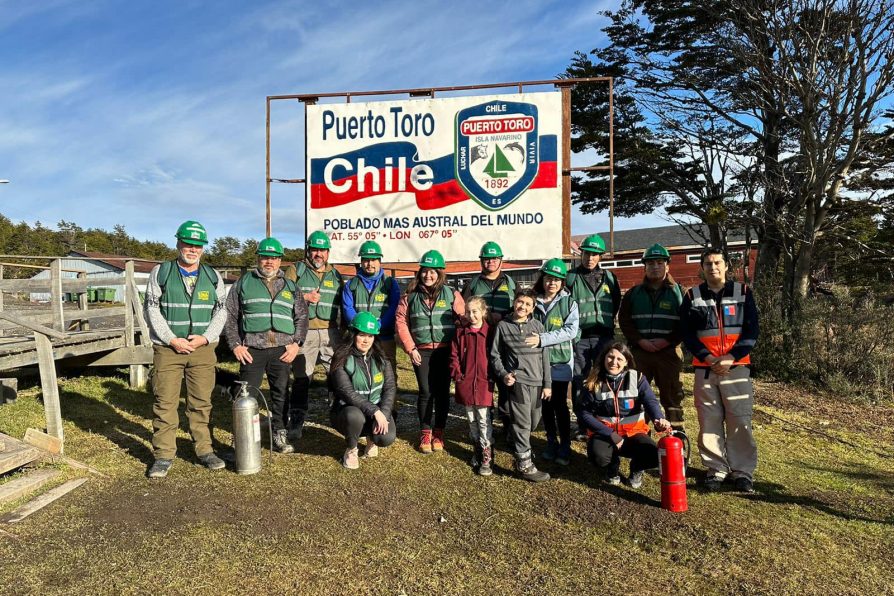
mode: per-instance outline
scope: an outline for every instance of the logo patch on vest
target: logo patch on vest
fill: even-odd
[[[291,292],[287,290],[284,290],[281,294],[284,298],[288,299],[292,299],[292,297],[293,297]]]
[[[441,299],[436,302],[436,306],[440,308],[445,308],[447,305],[445,300]]]
[[[551,325],[556,326],[561,326],[564,322],[562,318],[560,317],[551,317],[549,321]]]
[[[376,383],[383,382],[384,377],[382,372],[378,372],[373,376],[373,381]]]
[[[605,283],[602,287],[602,291],[606,292],[606,293],[610,292],[610,289],[608,285],[606,284]]]
[[[626,400],[622,400],[624,404],[625,409],[629,409],[627,410],[633,409],[633,408],[635,404],[635,400],[633,399],[624,399]]]
[[[736,314],[736,305],[732,304],[728,305],[724,305],[723,309],[726,316],[735,316]]]
[[[374,299],[377,301],[379,301],[384,302],[384,301],[386,297],[384,294],[376,294]]]
[[[210,292],[208,291],[199,291],[196,297],[200,300],[206,301],[210,299]]]
[[[506,284],[502,284],[498,289],[498,291],[501,291],[508,292],[508,285]]]
[[[322,285],[328,288],[334,288],[334,285],[332,281],[330,280],[324,280]]]
[[[666,310],[671,310],[672,306],[670,302],[666,301],[661,301],[659,304],[659,308]]]

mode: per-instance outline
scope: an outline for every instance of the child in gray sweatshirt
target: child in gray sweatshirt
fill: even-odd
[[[496,328],[490,355],[491,364],[496,375],[509,390],[510,438],[514,453],[516,470],[522,478],[534,482],[549,480],[549,474],[537,470],[532,461],[530,436],[539,424],[541,416],[541,399],[549,400],[551,396],[550,365],[548,351],[540,347],[533,347],[525,340],[533,335],[537,336],[545,331],[543,325],[532,316],[536,295],[530,288],[516,291],[512,314],[500,321]]]

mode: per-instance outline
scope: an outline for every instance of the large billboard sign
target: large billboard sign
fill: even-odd
[[[360,244],[369,239],[381,243],[385,261],[414,262],[427,250],[439,249],[448,261],[477,259],[480,246],[489,239],[500,243],[507,259],[536,259],[562,256],[561,121],[561,95],[558,91],[537,93],[361,103],[307,105],[307,233],[321,229],[332,237],[331,262],[356,262]]]

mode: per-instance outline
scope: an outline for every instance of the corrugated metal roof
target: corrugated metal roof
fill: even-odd
[[[614,252],[635,251],[641,251],[653,244],[658,243],[669,249],[696,246],[707,246],[708,226],[701,224],[694,224],[690,226],[673,225],[629,230],[615,230],[614,235]],[[746,240],[743,230],[731,230],[728,234],[728,242],[738,242]],[[578,246],[581,241],[591,234],[572,235],[572,248],[575,253],[579,252]],[[609,231],[598,232],[605,242],[607,249],[609,242]],[[757,245],[757,239],[752,235],[752,244]]]
[[[134,272],[149,273],[154,266],[161,261],[138,259],[122,255],[87,251],[71,251],[68,256],[82,257],[91,260],[99,261],[110,266],[120,271],[124,271],[126,260],[134,260]]]

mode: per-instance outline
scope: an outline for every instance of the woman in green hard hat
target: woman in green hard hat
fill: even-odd
[[[450,344],[455,333],[456,321],[464,315],[464,302],[460,293],[446,285],[445,262],[443,256],[437,250],[431,250],[422,255],[416,275],[407,288],[398,305],[395,322],[397,334],[401,345],[412,361],[419,388],[417,410],[421,430],[419,448],[422,453],[429,454],[435,451],[444,451],[443,437],[450,405]]]
[[[369,312],[359,312],[351,322],[349,329],[349,338],[339,346],[333,357],[329,374],[329,384],[334,397],[330,413],[330,420],[333,427],[345,437],[347,448],[342,458],[342,465],[348,469],[358,469],[360,460],[358,444],[361,436],[367,437],[363,458],[378,457],[378,448],[390,446],[396,438],[396,428],[392,410],[396,394],[396,383],[394,370],[376,339],[380,332],[380,321]]]
[[[541,321],[545,329],[543,333],[530,335],[525,341],[531,347],[542,347],[548,349],[551,367],[552,391],[551,398],[542,402],[542,413],[548,444],[540,456],[547,461],[554,461],[560,465],[569,465],[571,450],[570,413],[567,402],[568,388],[573,376],[574,358],[573,344],[578,332],[579,316],[578,305],[563,285],[568,272],[566,265],[561,259],[555,258],[544,262],[534,286],[537,297],[534,308],[534,317]]]

